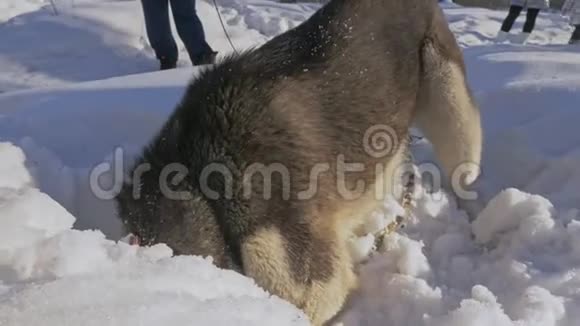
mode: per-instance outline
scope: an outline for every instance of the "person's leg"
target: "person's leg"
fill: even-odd
[[[178,57],[178,53],[177,46],[171,32],[171,28],[169,18],[168,0],[141,0],[143,9],[146,27],[147,35],[150,43],[155,52],[157,58],[161,63],[161,68],[166,69],[175,67]]]
[[[206,41],[205,34],[202,24],[197,14],[195,6],[195,0],[170,0],[172,10],[177,30],[187,50],[193,65],[209,63],[215,59],[215,53]]]
[[[533,30],[534,29],[537,17],[540,11],[540,9],[536,8],[528,8],[527,11],[526,19],[525,23],[523,27],[523,31],[513,39],[514,42],[520,44],[525,44],[530,35]]]
[[[535,26],[536,20],[538,15],[540,11],[540,9],[536,8],[528,8],[527,10],[526,21],[523,27],[523,32],[528,34],[532,32]]]
[[[570,38],[569,43],[570,44],[580,44],[580,24],[576,25],[575,24],[575,28]]]
[[[510,6],[508,14],[504,20],[501,27],[501,31],[508,33],[511,29],[513,25],[523,9],[523,8],[524,7],[514,5]]]

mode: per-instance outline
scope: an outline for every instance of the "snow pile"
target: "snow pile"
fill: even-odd
[[[71,230],[75,218],[49,197],[31,186],[31,178],[25,169],[23,152],[8,143],[0,143],[0,154],[2,161],[0,168],[0,269],[0,326],[35,325],[158,325],[159,323],[209,325],[307,325],[305,317],[294,307],[278,298],[271,297],[251,280],[231,271],[218,270],[211,264],[211,260],[198,257],[172,257],[171,249],[162,244],[147,248],[138,248],[125,243],[107,240],[102,232]]]
[[[415,214],[403,234],[394,234],[386,239],[380,255],[373,256],[361,269],[362,287],[349,310],[342,315],[345,325],[375,325],[476,326],[480,325],[525,326],[575,325],[580,315],[580,297],[578,293],[580,275],[576,272],[580,266],[580,215],[579,211],[558,212],[549,201],[540,196],[527,194],[512,188],[497,194],[471,225],[467,216],[446,196],[436,199],[432,196],[423,196],[419,198]],[[388,221],[393,216],[385,216]]]

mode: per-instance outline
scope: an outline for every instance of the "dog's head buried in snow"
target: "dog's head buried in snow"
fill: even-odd
[[[212,256],[217,266],[235,269],[254,279],[260,286],[300,307],[315,325],[321,325],[336,315],[357,283],[347,248],[347,239],[353,228],[381,203],[391,189],[395,171],[402,160],[409,128],[414,122],[434,145],[435,153],[446,175],[451,175],[458,166],[466,163],[479,164],[482,144],[479,113],[467,85],[462,54],[435,0],[332,0],[301,25],[272,39],[261,47],[224,60],[216,66],[205,70],[191,82],[181,103],[138,160],[131,176],[134,182],[126,184],[118,198],[119,214],[129,232],[137,235],[142,244],[167,243],[176,253]],[[364,147],[363,138],[377,125],[388,126],[389,149],[377,155]],[[343,163],[361,164],[356,172],[342,173]],[[381,182],[385,185],[383,195],[377,196],[376,185]]]

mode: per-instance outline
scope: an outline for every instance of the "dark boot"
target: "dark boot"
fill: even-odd
[[[575,25],[575,29],[572,34],[569,41],[569,44],[580,44],[580,25]]]
[[[162,59],[160,61],[160,70],[167,70],[176,68],[176,61],[172,60]]]
[[[215,63],[218,52],[214,51],[209,52],[205,53],[204,54],[195,58],[193,62],[194,66],[205,65],[213,64]]]

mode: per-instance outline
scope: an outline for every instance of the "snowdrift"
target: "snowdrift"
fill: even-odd
[[[161,244],[153,247],[141,248],[109,240],[99,231],[81,231],[71,229],[75,218],[51,198],[34,187],[32,178],[24,166],[25,157],[21,150],[8,143],[0,143],[0,214],[2,226],[0,232],[0,325],[158,325],[162,323],[192,325],[308,325],[304,315],[294,307],[278,298],[272,297],[254,284],[251,280],[231,271],[219,270],[212,265],[211,258],[191,257],[172,257],[171,249]]]

